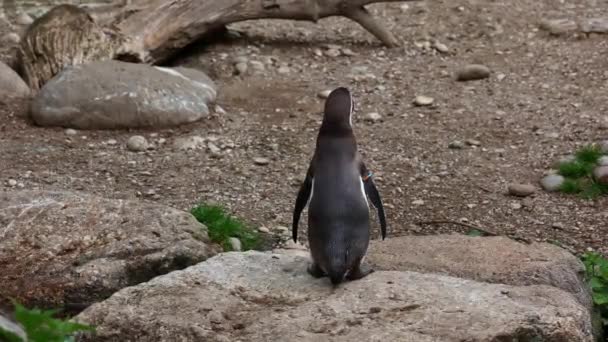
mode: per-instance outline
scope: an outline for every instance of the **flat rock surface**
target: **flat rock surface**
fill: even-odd
[[[425,273],[434,273],[485,282],[506,284],[518,286],[527,285],[550,285],[571,293],[585,306],[590,309],[592,305],[591,295],[584,281],[584,266],[580,260],[564,249],[548,243],[538,243],[526,244],[504,237],[473,237],[457,234],[445,234],[433,236],[409,236],[390,238],[383,241],[372,240],[366,260],[377,270],[415,271]]]
[[[100,61],[66,68],[43,86],[40,92],[34,99],[31,110],[31,116],[35,123],[41,126],[57,126],[84,129],[105,129],[153,127],[157,128],[170,127],[197,121],[209,114],[208,104],[214,101],[217,95],[214,83],[204,72],[181,67],[175,68],[159,67],[116,61]]]
[[[477,282],[439,275],[394,271],[378,271],[358,281],[346,283],[334,290],[326,278],[314,279],[306,273],[307,258],[250,251],[224,253],[189,268],[158,277],[147,283],[123,289],[104,302],[93,305],[74,319],[97,325],[97,337],[81,336],[79,341],[203,341],[354,341],[466,341],[470,342],[493,341],[592,341],[588,312],[569,293],[547,286],[518,287]]]
[[[0,192],[0,280],[0,304],[7,305],[7,298],[15,298],[26,306],[39,305],[58,307],[86,304],[105,298],[121,288],[148,280],[155,276],[195,264],[217,253],[220,249],[214,244],[210,244],[205,226],[197,222],[192,215],[166,206],[138,201],[103,198],[75,192],[27,191]]]

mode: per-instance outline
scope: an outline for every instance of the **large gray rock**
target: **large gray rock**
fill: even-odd
[[[553,287],[540,285],[519,287],[478,282],[439,275],[392,271],[378,271],[360,280],[346,283],[334,290],[326,278],[315,279],[306,273],[307,257],[250,251],[223,253],[189,268],[158,277],[148,282],[121,290],[105,301],[91,306],[74,319],[96,325],[97,335],[81,335],[79,341],[363,341],[478,342],[497,341],[592,342],[588,311],[569,293]]]
[[[579,259],[564,249],[552,244],[544,243],[524,244],[505,237],[474,237],[458,234],[445,235],[417,236],[407,236],[387,239],[383,241],[373,240],[370,245],[367,261],[377,270],[415,271],[425,273],[435,273],[479,281],[519,286],[526,285],[550,285],[571,293],[589,310],[593,306],[590,291],[584,280],[585,268]]]
[[[106,199],[81,193],[34,191],[0,192],[0,280],[0,298],[15,298],[27,307],[47,305],[53,307],[76,304],[76,308],[105,298],[121,288],[146,281],[158,275],[195,264],[221,251],[218,246],[209,242],[206,227],[196,221],[191,214],[157,204],[127,200]]]
[[[12,69],[1,61],[0,62],[0,99],[3,99],[7,97],[26,97],[30,95],[30,89],[20,76]]]
[[[216,99],[216,88],[214,82],[203,72],[182,67],[174,68],[155,67],[146,65],[116,61],[101,61],[88,64],[68,67],[46,83],[34,99],[31,108],[31,116],[35,123],[42,126],[58,126],[82,129],[108,129],[152,127],[158,128],[175,126],[196,121],[209,115],[208,105]]]

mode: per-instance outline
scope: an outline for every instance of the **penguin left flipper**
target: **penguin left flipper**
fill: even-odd
[[[297,242],[298,226],[301,214],[303,210],[308,202],[311,193],[313,177],[313,166],[312,161],[307,171],[307,173],[304,181],[301,185],[296,199],[295,207],[293,212],[292,231],[292,237],[294,242]]]
[[[368,170],[364,163],[361,161],[361,176],[363,181],[364,187],[366,194],[370,199],[372,203],[377,210],[381,228],[382,239],[384,240],[386,236],[386,220],[383,206],[380,194],[379,193],[372,178],[372,172]]]

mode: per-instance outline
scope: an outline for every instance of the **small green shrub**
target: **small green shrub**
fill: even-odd
[[[589,163],[582,162],[578,160],[560,163],[558,170],[559,174],[565,177],[575,178],[579,178],[584,177],[589,174],[593,171],[594,165]]]
[[[596,145],[588,145],[581,148],[580,150],[576,152],[575,156],[578,161],[585,164],[597,164],[598,160],[602,157],[602,152],[600,147]]]
[[[588,284],[591,288],[593,301],[601,317],[602,326],[603,326],[605,330],[608,325],[608,260],[596,252],[586,252],[581,258],[585,266]]]
[[[52,317],[57,311],[53,310],[27,309],[21,305],[15,302],[15,319],[23,328],[27,336],[27,342],[70,342],[74,341],[73,334],[79,331],[92,331],[95,329],[87,325],[56,319]],[[25,342],[18,336],[12,333],[0,329],[0,341],[19,342]]]
[[[581,192],[582,191],[578,181],[574,179],[565,179],[561,186],[560,187],[560,191],[561,191],[568,194],[576,194]]]
[[[593,171],[602,155],[601,149],[595,145],[588,145],[583,147],[575,153],[575,159],[571,161],[560,163],[558,167],[558,173],[566,178],[560,189],[561,192],[569,194],[576,194],[585,199],[592,199],[602,195],[608,194],[608,186],[597,183],[593,176]]]
[[[200,204],[191,210],[192,215],[200,222],[207,226],[210,239],[215,242],[221,244],[225,251],[231,250],[231,246],[229,242],[229,237],[236,237],[241,241],[242,249],[247,250],[255,249],[259,246],[260,240],[259,234],[253,229],[240,220],[229,215],[223,207],[218,205]]]

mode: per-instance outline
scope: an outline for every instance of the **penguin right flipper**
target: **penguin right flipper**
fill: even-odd
[[[381,197],[373,181],[371,171],[368,170],[364,163],[360,160],[360,164],[361,176],[363,181],[364,187],[366,194],[370,199],[372,203],[377,210],[380,223],[382,238],[384,240],[386,236],[386,221],[385,214]]]
[[[311,162],[307,171],[307,173],[304,181],[301,185],[296,199],[295,206],[293,213],[292,230],[292,237],[294,242],[297,242],[298,226],[301,214],[303,210],[308,202],[311,192],[312,188],[313,174],[313,163]]]

